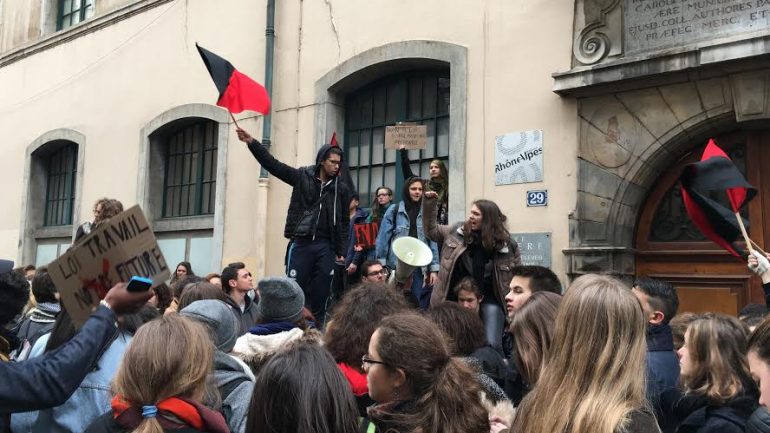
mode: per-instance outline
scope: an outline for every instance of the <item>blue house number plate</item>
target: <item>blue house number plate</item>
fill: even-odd
[[[532,190],[526,192],[527,204],[528,207],[547,206],[548,202],[548,194],[547,190]]]

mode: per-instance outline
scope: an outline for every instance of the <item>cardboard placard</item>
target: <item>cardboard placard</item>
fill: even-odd
[[[152,278],[154,287],[163,283],[170,277],[170,272],[153,232],[140,207],[137,205],[102,223],[98,227],[71,249],[48,265],[48,270],[59,291],[61,299],[77,328],[83,325],[99,302],[115,283],[129,281],[132,276]]]
[[[379,223],[375,222],[369,223],[354,224],[354,232],[356,236],[356,245],[365,249],[370,249],[376,247],[376,241],[379,230]]]
[[[396,125],[394,126],[387,126],[385,132],[385,143],[384,145],[386,149],[398,149],[403,145],[407,149],[425,149],[427,142],[427,125]]]

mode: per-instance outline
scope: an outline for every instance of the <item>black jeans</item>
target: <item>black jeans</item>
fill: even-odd
[[[296,280],[305,295],[305,303],[321,326],[325,314],[325,307],[330,291],[335,260],[335,256],[330,239],[318,239],[314,240],[296,239],[290,249],[287,270],[287,276]]]

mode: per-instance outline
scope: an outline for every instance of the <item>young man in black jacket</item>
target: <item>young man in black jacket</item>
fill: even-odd
[[[339,178],[343,155],[341,148],[325,144],[318,152],[315,165],[297,168],[291,167],[275,159],[267,149],[240,127],[237,131],[239,139],[248,144],[248,148],[260,164],[270,173],[293,187],[283,235],[292,241],[287,264],[287,275],[296,280],[305,293],[307,306],[318,320],[323,320],[335,262],[344,263],[349,241],[349,203],[352,194],[348,185]]]

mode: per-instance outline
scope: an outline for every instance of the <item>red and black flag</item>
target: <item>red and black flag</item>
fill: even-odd
[[[685,166],[680,177],[680,186],[686,210],[694,224],[705,236],[737,257],[743,257],[732,243],[741,236],[741,231],[736,215],[744,205],[750,201],[757,193],[756,189],[749,184],[729,157],[711,139],[705,149],[700,162],[689,164]],[[732,210],[708,197],[708,193],[714,191],[722,191],[727,194]],[[744,224],[748,226],[748,221],[744,220]]]
[[[237,70],[227,60],[195,44],[219,92],[219,97],[216,105],[227,109],[232,113],[239,113],[247,109],[268,115],[270,107],[270,101],[267,91],[263,86]]]

